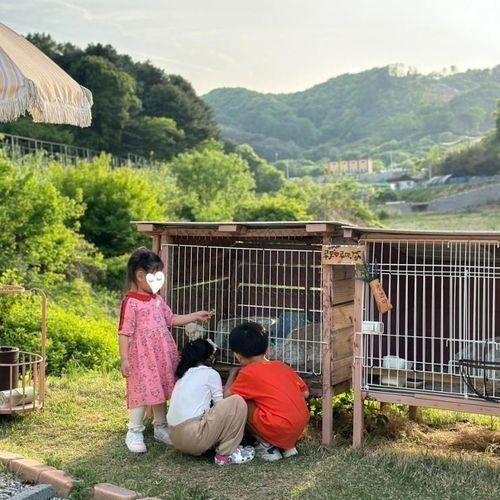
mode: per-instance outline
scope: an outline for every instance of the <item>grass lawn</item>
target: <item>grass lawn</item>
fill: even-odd
[[[395,229],[434,230],[467,231],[500,231],[500,205],[496,205],[450,214],[416,214],[401,216],[391,216],[383,221],[384,225],[390,228]]]
[[[500,424],[497,419],[470,416],[427,410],[423,416],[425,424],[413,424],[400,417],[393,410],[394,420],[387,423],[388,433],[397,436],[390,439],[377,438],[360,451],[351,450],[347,439],[340,438],[332,449],[324,449],[313,436],[306,437],[299,448],[300,456],[273,464],[268,464],[255,460],[248,465],[219,468],[207,457],[196,458],[183,456],[175,450],[153,442],[150,429],[147,435],[148,453],[140,456],[128,454],[124,444],[126,413],[124,407],[124,385],[119,375],[89,373],[49,379],[46,411],[19,418],[5,417],[0,420],[0,449],[18,452],[65,470],[82,480],[73,498],[89,498],[92,485],[98,482],[111,482],[137,491],[146,496],[155,496],[164,499],[295,498],[307,499],[328,498],[344,499],[359,498],[491,499],[500,497]]]

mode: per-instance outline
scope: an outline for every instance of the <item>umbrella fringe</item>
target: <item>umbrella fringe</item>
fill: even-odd
[[[91,125],[91,118],[92,95],[89,90],[81,86],[82,94],[82,99],[84,103],[82,107],[60,102],[50,102],[43,99],[40,95],[36,86],[32,80],[25,79],[24,84],[16,98],[6,101],[0,102],[0,122],[6,122],[15,120],[25,115],[27,110],[31,115],[34,122],[41,122],[55,124],[69,124],[82,127],[87,127]]]
[[[31,99],[30,90],[29,85],[25,85],[14,99],[5,100],[0,102],[0,122],[8,122],[16,120],[20,117],[25,115],[30,103]]]
[[[51,102],[43,99],[40,95],[36,86],[30,79],[28,81],[31,88],[30,93],[34,98],[29,105],[28,110],[32,116],[34,122],[41,122],[53,124],[69,124],[81,127],[90,127],[92,116],[91,112],[92,100],[92,95],[89,90],[82,86],[80,86],[82,93],[82,104],[78,106],[59,101],[55,101]]]

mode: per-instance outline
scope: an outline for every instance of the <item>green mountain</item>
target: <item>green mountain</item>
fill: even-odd
[[[494,68],[442,75],[424,75],[409,71],[402,71],[401,66],[394,65],[336,77],[302,92],[287,94],[264,94],[240,88],[220,88],[202,97],[212,108],[225,138],[236,143],[250,143],[259,155],[271,160],[303,157],[315,160],[323,158],[357,157],[367,155],[387,161],[395,154],[394,161],[399,162],[428,150],[436,144],[451,143],[465,137],[481,135],[494,126],[493,113],[496,101],[500,96],[500,64]]]
[[[496,122],[496,130],[483,138],[483,140],[471,147],[456,151],[448,155],[437,165],[436,172],[440,174],[452,174],[458,176],[473,176],[496,175],[500,175],[500,100],[497,105]]]

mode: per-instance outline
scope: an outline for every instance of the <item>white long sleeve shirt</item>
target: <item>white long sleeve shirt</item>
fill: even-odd
[[[178,425],[189,419],[201,416],[210,408],[211,402],[216,403],[223,399],[223,390],[221,377],[217,371],[207,366],[199,366],[190,369],[176,382],[171,398],[167,418],[168,424],[172,426]]]

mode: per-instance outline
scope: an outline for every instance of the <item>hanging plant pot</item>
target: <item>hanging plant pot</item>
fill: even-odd
[[[380,314],[384,314],[393,308],[392,304],[390,303],[388,298],[383,288],[379,279],[374,279],[369,282],[370,288],[378,308]]]
[[[0,391],[14,389],[18,387],[19,369],[19,348],[8,346],[0,346]]]

